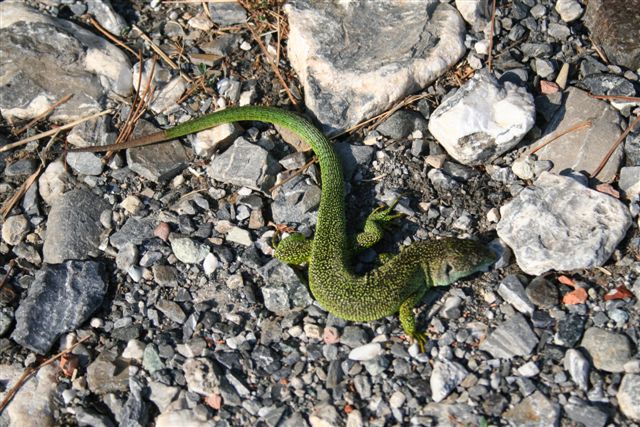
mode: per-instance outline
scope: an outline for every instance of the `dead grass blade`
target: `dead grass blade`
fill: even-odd
[[[57,354],[43,362],[36,367],[30,367],[26,368],[22,375],[15,384],[6,394],[0,405],[0,413],[2,413],[22,386],[36,373],[42,368],[54,362],[61,357],[70,352],[82,343],[88,340],[92,335],[88,335],[74,344],[69,348]]]
[[[588,37],[589,40],[599,56],[606,65],[609,65],[610,63],[605,53],[594,41],[591,37]]]
[[[0,152],[4,152],[20,146],[25,145],[30,142],[34,141],[50,136],[59,132],[73,127],[85,121],[93,119],[114,112],[110,109],[87,116],[67,124],[51,130],[37,134],[32,136],[4,146],[0,147]]]
[[[589,93],[589,96],[596,99],[607,100],[615,100],[631,102],[640,102],[640,97],[621,96],[613,95],[596,95]]]
[[[107,30],[98,23],[93,17],[89,17],[89,21],[97,30],[114,43],[128,51],[135,56],[136,52],[128,46],[113,35]]]
[[[489,41],[488,52],[488,70],[492,72],[493,60],[492,52],[493,50],[494,28],[495,24],[496,6],[496,0],[492,0],[492,7],[490,25]]]
[[[604,167],[617,148],[627,136],[640,121],[640,114],[629,125],[625,130],[612,145],[598,166],[591,175],[591,177],[597,176]]]
[[[547,145],[553,142],[563,136],[569,133],[585,128],[589,128],[592,126],[592,122],[587,120],[573,125],[566,129],[552,133],[550,139],[546,141],[540,145],[534,148],[529,154],[534,154]]]
[[[53,104],[45,111],[33,119],[23,127],[13,132],[16,137],[21,134],[30,128],[38,122],[46,117],[59,106],[65,103],[73,97],[73,94],[69,94],[64,97]]]
[[[11,197],[5,201],[3,205],[0,209],[0,215],[4,221],[15,205],[19,202],[26,192],[40,175],[44,169],[44,166],[41,164],[36,171],[25,180],[25,181]]]

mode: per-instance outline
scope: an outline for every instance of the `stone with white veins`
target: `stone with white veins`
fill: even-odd
[[[70,93],[74,95],[70,100],[56,108],[49,116],[49,120],[68,122],[101,110],[110,91],[127,97],[131,90],[131,66],[125,54],[106,40],[71,22],[46,15],[16,2],[1,2],[0,7],[0,39],[4,40],[0,45],[0,53],[4,66],[0,75],[0,112],[5,119],[30,119],[44,112],[54,103]]]
[[[537,150],[536,155],[539,160],[550,160],[553,164],[551,172],[559,174],[568,169],[580,172],[593,173],[611,147],[611,141],[615,141],[623,131],[623,119],[619,112],[607,102],[593,98],[586,92],[571,86],[567,91],[567,94],[561,106],[555,113],[547,125],[544,135],[532,145],[530,150]],[[613,153],[603,168],[595,177],[603,182],[611,182],[616,175],[622,161],[623,153],[623,146],[619,145]],[[590,120],[592,126],[561,134],[577,125]]]
[[[558,0],[555,5],[555,9],[559,14],[562,20],[566,22],[571,22],[579,18],[582,14],[584,10],[583,8],[577,0]]]
[[[518,313],[509,318],[492,332],[480,345],[480,350],[485,351],[497,358],[511,359],[515,356],[524,356],[529,355],[538,342],[538,339],[524,317]]]
[[[438,108],[431,114],[429,122],[429,131],[447,151],[449,155],[463,164],[476,165],[492,160],[513,148],[533,126],[535,121],[535,109],[533,97],[526,89],[508,81],[501,83],[485,69],[476,73],[474,77],[444,99]]]
[[[616,396],[621,410],[627,417],[636,421],[640,421],[640,375],[634,374],[625,374],[619,388]]]
[[[524,288],[518,277],[514,275],[509,275],[501,283],[498,289],[498,294],[520,312],[526,314],[532,314],[535,308],[533,304],[528,297]]]
[[[305,104],[330,133],[346,129],[385,110],[399,99],[430,84],[461,58],[464,53],[464,23],[457,11],[450,5],[430,0],[421,0],[406,2],[316,2],[309,0],[288,1],[285,6],[290,28],[288,54],[291,64],[304,86]]]
[[[108,204],[98,196],[88,191],[79,189],[70,191],[61,196],[54,204],[49,214],[43,249],[44,263],[60,263],[66,260],[75,259],[87,259],[91,253],[97,251],[103,229],[99,220],[102,211],[109,208]]]
[[[573,349],[568,349],[564,358],[564,367],[569,373],[572,379],[581,390],[585,391],[588,389],[590,365],[586,357],[579,350]]]
[[[107,285],[104,281],[104,269],[101,263],[93,261],[68,261],[63,264],[56,264],[46,265],[40,270],[36,272],[34,280],[30,285],[27,295],[21,302],[15,314],[16,326],[11,336],[13,340],[24,347],[41,354],[47,353],[61,334],[75,329],[85,322],[100,305],[107,291]]]
[[[526,274],[539,275],[550,270],[569,270],[601,266],[606,262],[626,233],[631,224],[631,216],[626,206],[612,197],[585,187],[572,178],[554,175],[548,172],[543,172],[533,185],[523,190],[513,199],[500,208],[501,219],[497,226],[498,236],[514,251],[518,265]]]
[[[430,385],[432,392],[432,399],[436,402],[440,402],[446,397],[465,379],[469,372],[460,364],[456,362],[452,362],[447,360],[443,360],[435,363],[430,379]]]

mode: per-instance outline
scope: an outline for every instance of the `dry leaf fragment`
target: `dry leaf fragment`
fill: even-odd
[[[583,303],[588,299],[588,295],[586,290],[582,288],[577,288],[563,296],[563,303],[566,305],[574,305]]]
[[[78,356],[70,353],[66,353],[61,357],[60,362],[60,367],[65,376],[72,377],[79,364],[79,360]]]
[[[632,298],[633,294],[626,286],[622,285],[615,289],[608,292],[604,297],[605,301],[621,299]]]
[[[216,393],[212,393],[205,397],[204,402],[207,405],[216,410],[220,409],[222,405],[222,399],[221,395]]]
[[[557,279],[559,282],[563,284],[571,287],[574,288],[577,286],[574,280],[566,276],[562,275],[557,278]]]

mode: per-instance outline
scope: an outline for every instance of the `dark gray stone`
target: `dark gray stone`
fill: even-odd
[[[107,290],[107,285],[102,277],[104,273],[102,264],[94,261],[68,261],[63,264],[53,265],[46,265],[36,273],[34,281],[30,286],[27,295],[21,302],[15,314],[16,324],[12,337],[17,343],[31,350],[41,354],[47,353],[61,334],[71,331],[82,325],[101,304]]]
[[[299,175],[277,189],[274,200],[271,206],[273,222],[282,224],[287,223],[294,223],[312,225],[316,224],[317,214],[317,208],[320,202],[321,190],[317,185],[309,183],[307,179],[303,176]]]
[[[613,74],[593,74],[582,79],[577,85],[579,87],[589,92],[594,95],[619,96],[628,96],[632,97],[636,95],[636,91],[633,83],[621,76]]]
[[[258,271],[263,278],[267,285],[260,287],[264,300],[265,307],[269,310],[278,314],[286,314],[294,310],[302,309],[310,305],[313,301],[305,284],[301,282],[293,269],[278,260],[273,259]]]
[[[154,237],[153,233],[155,225],[155,221],[150,218],[143,218],[129,217],[121,229],[110,236],[110,243],[119,250],[124,249],[128,244],[139,245],[145,241]]]
[[[413,131],[418,130],[425,132],[427,131],[427,123],[424,117],[419,112],[411,110],[399,110],[386,119],[383,123],[375,129],[381,134],[395,140],[402,139],[410,135]]]
[[[341,162],[343,171],[344,178],[347,182],[351,180],[358,167],[362,167],[364,169],[368,169],[370,166],[370,162],[374,151],[373,147],[343,143],[336,143],[333,147]]]
[[[480,346],[480,350],[485,351],[497,358],[511,359],[515,356],[525,356],[531,353],[531,352],[538,342],[538,339],[531,329],[524,316],[518,313],[508,319],[494,330]]]
[[[586,319],[585,317],[575,313],[571,313],[564,318],[558,321],[556,334],[554,338],[555,343],[567,347],[574,347],[583,335]]]
[[[568,418],[587,427],[605,427],[608,417],[607,413],[597,408],[596,406],[590,405],[575,398],[571,398],[569,403],[562,407]]]
[[[537,307],[544,308],[549,308],[558,304],[558,287],[540,275],[532,280],[525,290],[529,298]]]
[[[54,203],[47,221],[47,229],[43,249],[44,263],[59,263],[71,259],[87,259],[92,252],[97,251],[103,229],[100,222],[100,215],[102,211],[109,208],[109,204],[96,195],[86,190],[72,190],[59,197]]]

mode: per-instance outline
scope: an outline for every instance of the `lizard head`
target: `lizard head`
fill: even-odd
[[[463,277],[485,270],[498,259],[496,254],[485,246],[475,241],[466,239],[446,238],[439,240],[433,241],[436,247],[437,255],[432,260],[430,264],[430,271],[434,286],[442,286],[447,285]]]

